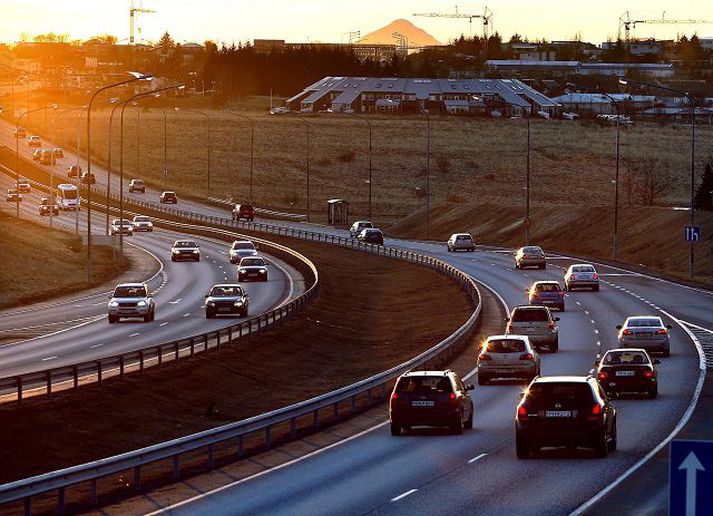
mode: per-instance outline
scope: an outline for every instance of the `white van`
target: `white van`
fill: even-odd
[[[60,209],[67,211],[68,210],[74,211],[75,210],[80,209],[80,201],[78,189],[75,185],[69,184],[59,184],[56,189],[57,203]]]

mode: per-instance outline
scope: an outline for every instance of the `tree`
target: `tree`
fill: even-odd
[[[694,199],[694,203],[695,209],[709,211],[713,211],[713,156],[710,155],[705,166],[703,176],[696,192]]]
[[[109,34],[99,34],[88,39],[90,40],[94,40],[99,43],[113,45],[117,43],[117,37],[113,35]]]
[[[160,46],[165,53],[169,53],[167,52],[176,46],[174,41],[169,34],[167,30],[161,37],[157,45]]]
[[[665,193],[671,189],[675,180],[674,176],[669,172],[667,166],[660,167],[661,163],[658,158],[648,156],[640,159],[637,164],[642,180],[639,184],[639,192],[641,203],[645,206],[653,206],[657,204]]]

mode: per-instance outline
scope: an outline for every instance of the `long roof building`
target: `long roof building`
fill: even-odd
[[[517,79],[441,79],[407,78],[337,77],[325,77],[287,100],[286,105],[288,110],[305,112],[329,110],[336,112],[418,112],[422,109],[432,112],[459,114],[487,114],[496,111],[508,116],[540,111],[552,114],[560,107],[558,103]]]

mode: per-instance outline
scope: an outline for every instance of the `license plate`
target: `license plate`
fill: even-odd
[[[545,414],[546,417],[558,417],[560,418],[571,417],[571,411],[546,411]]]
[[[229,312],[232,310],[228,307],[220,307],[218,311],[221,312]]]
[[[417,401],[412,401],[412,406],[417,407],[432,407],[436,404],[435,403],[434,401],[426,401],[421,400]]]
[[[645,338],[652,337],[653,335],[653,333],[646,332],[642,332],[640,333],[636,333],[636,337],[641,337]]]
[[[623,377],[630,376],[634,376],[636,372],[632,371],[616,371],[615,376]]]
[[[259,275],[256,273],[249,273],[248,276],[251,277],[255,277]]]
[[[526,331],[526,333],[535,333],[536,329],[534,328],[528,328],[524,331]]]

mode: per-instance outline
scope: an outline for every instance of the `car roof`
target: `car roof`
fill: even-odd
[[[241,240],[236,240],[232,243],[254,243],[250,240],[245,239],[239,239]]]
[[[631,316],[627,317],[626,321],[634,320],[649,319],[656,319],[661,320],[661,317],[656,315],[643,315],[639,316]]]
[[[533,285],[544,284],[555,284],[559,285],[559,282],[555,280],[541,280],[533,282]]]
[[[425,371],[408,371],[402,375],[402,377],[421,376],[442,377],[450,375],[453,372],[450,370],[444,370],[440,371],[430,370]]]
[[[174,244],[175,245],[182,242],[188,242],[196,245],[197,247],[198,243],[193,240],[189,239],[181,239],[175,241]]]
[[[529,337],[525,335],[509,334],[501,334],[499,335],[492,335],[487,337],[486,341],[496,340],[515,339],[520,340],[529,341]]]
[[[513,308],[513,312],[515,310],[545,310],[549,311],[549,308],[545,306],[531,305],[518,305]]]
[[[214,288],[226,288],[228,287],[233,288],[237,287],[242,288],[242,285],[241,285],[237,283],[227,283],[225,284],[216,284],[211,287],[211,289]]]
[[[557,376],[553,376],[539,377],[535,379],[533,383],[558,383],[562,382],[575,383],[587,383],[592,378],[588,376],[566,375],[561,375]]]
[[[175,194],[175,192],[173,191],[165,191],[161,193],[165,194]]]
[[[128,282],[130,283],[121,283],[116,286],[116,288],[121,287],[145,287],[145,284],[143,283],[134,283]]]
[[[371,223],[371,221],[365,220],[357,220],[359,221],[355,221],[354,224],[358,224]]]
[[[473,236],[469,233],[454,233],[450,236],[467,236],[471,237]]]
[[[646,350],[642,348],[615,348],[606,351],[605,355],[612,352],[643,352],[648,354]]]

